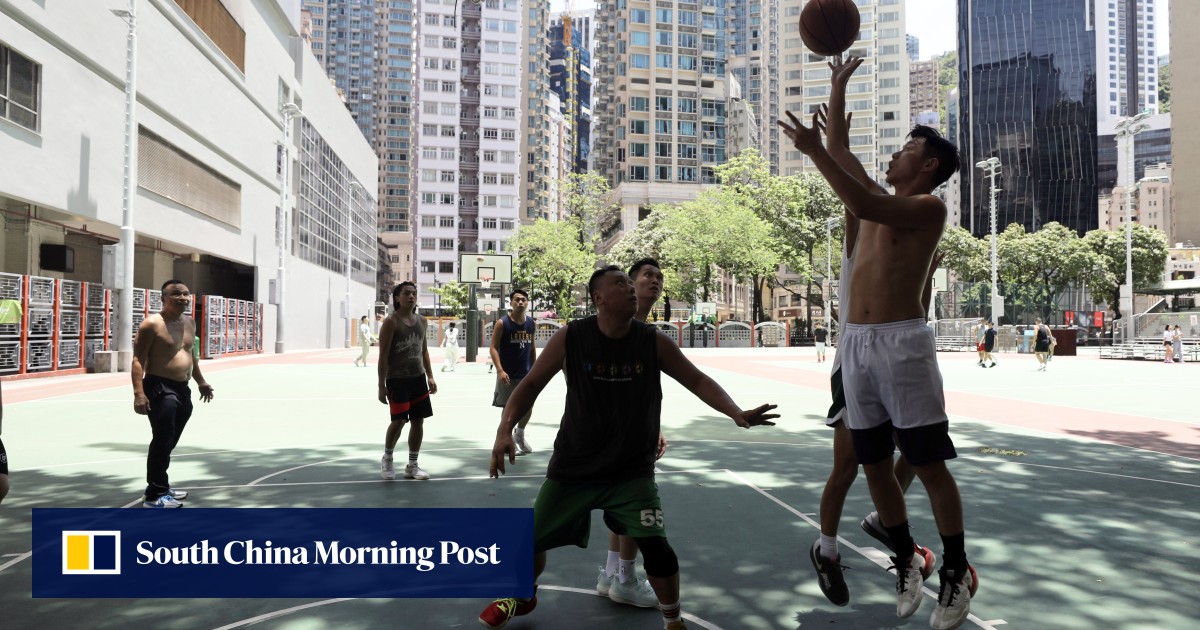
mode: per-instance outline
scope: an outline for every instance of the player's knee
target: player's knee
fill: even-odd
[[[10,488],[10,484],[9,479],[7,474],[0,474],[0,502],[2,502],[8,492]]]
[[[848,488],[853,485],[858,473],[858,468],[857,461],[852,457],[847,459],[843,458],[835,458],[834,464],[828,482],[840,488]]]
[[[678,558],[666,539],[662,537],[636,538],[638,547],[643,557],[643,564],[646,574],[651,577],[662,578],[670,577],[679,572]]]

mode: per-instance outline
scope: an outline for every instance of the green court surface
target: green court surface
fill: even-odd
[[[950,464],[964,498],[968,555],[981,581],[966,628],[1193,629],[1200,626],[1200,425],[1196,389],[1200,366],[1104,360],[1089,355],[1055,358],[1047,372],[1037,372],[1031,355],[1000,355],[997,368],[978,368],[973,353],[940,354],[952,433],[961,457]],[[777,402],[782,417],[776,427],[741,430],[664,377],[663,427],[670,445],[657,474],[672,545],[680,556],[683,606],[692,629],[925,628],[935,603],[937,577],[931,578],[921,609],[910,619],[895,618],[894,576],[880,545],[860,530],[857,521],[872,508],[862,475],[848,497],[840,534],[852,603],[839,609],[822,597],[806,553],[817,536],[816,511],[831,459],[831,431],[824,426],[830,363],[816,364],[811,349],[712,349],[687,352],[744,407]],[[529,507],[542,480],[563,404],[564,382],[556,378],[539,399],[527,437],[535,448],[498,480],[487,480],[487,460],[500,413],[490,405],[494,378],[483,365],[461,364],[454,373],[436,373],[439,387],[420,462],[432,481],[381,481],[378,468],[388,411],[375,398],[374,369],[354,368],[352,351],[321,351],[206,362],[203,367],[217,394],[211,405],[199,404],[171,463],[172,484],[192,492],[184,511],[212,507]],[[8,449],[13,489],[0,508],[0,628],[237,628],[475,628],[485,600],[123,600],[31,599],[31,507],[136,507],[144,482],[148,422],[133,413],[127,375],[93,375],[5,383],[4,442]],[[661,628],[658,612],[617,605],[594,594],[597,567],[604,561],[606,533],[594,514],[591,547],[550,551],[535,613],[512,620],[510,629]],[[917,542],[942,551],[920,482],[909,493],[910,519]]]

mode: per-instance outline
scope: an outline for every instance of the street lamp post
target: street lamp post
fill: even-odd
[[[1003,315],[1003,302],[998,290],[998,269],[997,246],[997,205],[998,193],[1003,190],[996,187],[996,179],[1003,169],[1000,159],[996,157],[991,157],[976,163],[976,167],[984,170],[985,174],[990,180],[989,204],[990,222],[991,290],[990,320],[994,325],[999,323],[999,316]]]
[[[123,198],[122,219],[120,230],[120,250],[121,254],[118,313],[116,334],[119,365],[129,369],[133,345],[133,286],[135,258],[134,254],[135,242],[133,197],[135,192],[136,142],[136,64],[137,42],[137,0],[130,0],[128,10],[112,10],[112,13],[125,20],[128,24],[126,69],[124,139]],[[125,353],[131,355],[126,360]]]
[[[1123,118],[1116,126],[1116,137],[1118,142],[1125,141],[1123,154],[1125,166],[1124,172],[1125,200],[1126,271],[1125,283],[1120,292],[1120,309],[1126,319],[1126,341],[1133,341],[1135,334],[1135,324],[1133,314],[1132,232],[1132,196],[1135,183],[1135,175],[1134,148],[1136,135],[1149,129],[1149,125],[1143,121],[1149,116],[1149,112],[1142,112],[1134,116]]]
[[[832,288],[831,255],[832,231],[839,223],[842,219],[834,217],[826,220],[827,236],[827,253],[826,280],[828,287],[825,309],[825,326],[826,330],[831,330],[831,320]]]
[[[435,319],[440,319],[440,289],[441,285],[439,280],[435,275],[434,281],[435,289],[439,289],[434,292],[435,296]]]
[[[290,149],[292,133],[292,122],[294,117],[303,117],[303,113],[295,103],[290,102],[283,105],[281,109],[284,133],[279,206],[277,212],[277,235],[278,251],[276,289],[277,328],[275,346],[275,353],[284,354],[285,346],[285,288],[287,241],[287,229],[289,190],[291,182],[290,167]]]
[[[347,324],[346,327],[345,348],[349,348],[351,343],[351,337],[354,319],[351,304],[351,277],[352,255],[352,229],[354,214],[354,201],[356,192],[363,188],[357,181],[351,181],[350,188],[349,202],[347,210],[346,245],[345,272],[346,289],[345,302]]]

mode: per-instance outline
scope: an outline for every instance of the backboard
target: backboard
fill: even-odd
[[[495,311],[499,310],[501,300],[498,298],[478,298],[477,301],[480,312],[481,311],[486,315],[490,315]]]
[[[694,313],[709,316],[715,316],[717,312],[717,303],[710,303],[703,302],[699,303],[696,303]]]
[[[512,256],[507,254],[460,253],[458,281],[465,284],[481,284],[483,276],[487,276],[491,278],[490,282],[498,284],[512,284]]]

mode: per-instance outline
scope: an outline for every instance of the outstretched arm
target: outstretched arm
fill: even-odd
[[[715,410],[729,416],[741,428],[764,425],[772,426],[776,423],[769,421],[780,416],[766,412],[776,409],[776,405],[767,404],[751,410],[741,410],[723,388],[710,377],[699,370],[686,358],[675,344],[661,332],[657,332],[656,339],[659,365],[666,374],[674,379]]]

